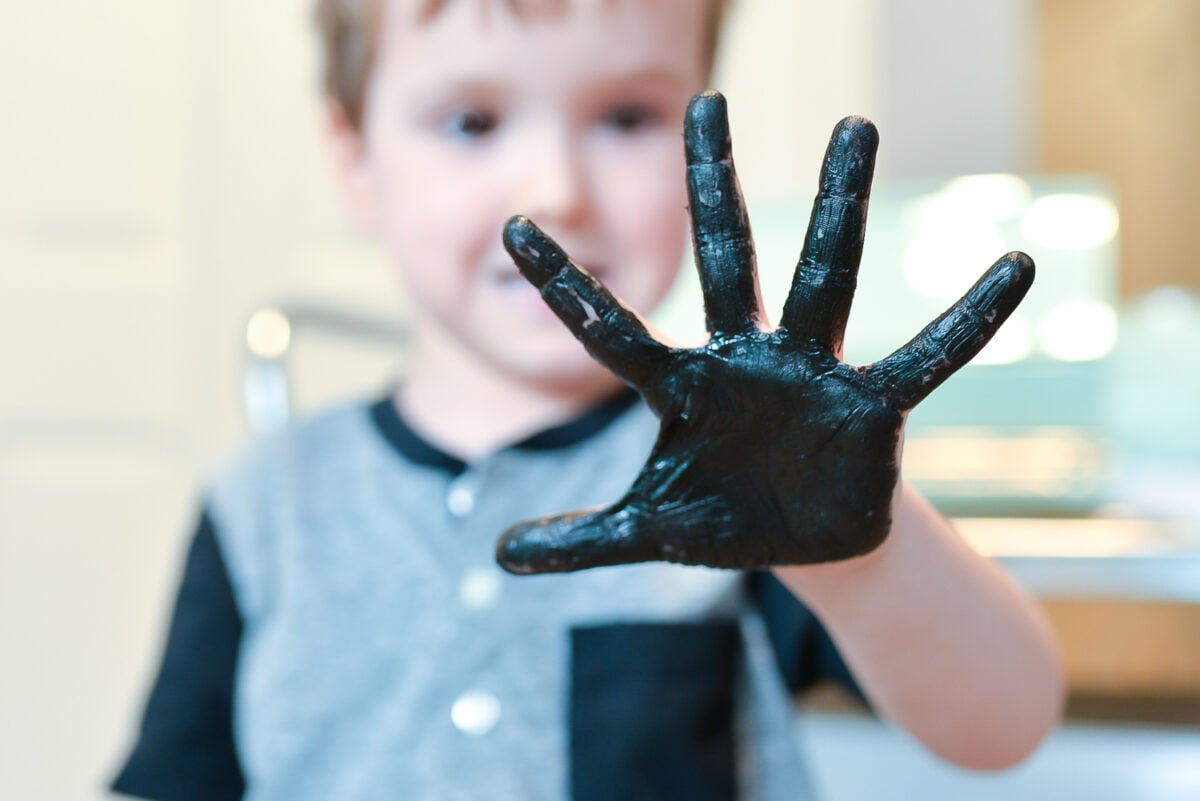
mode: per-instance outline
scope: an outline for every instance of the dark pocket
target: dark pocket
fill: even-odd
[[[716,624],[624,624],[572,629],[571,635],[570,748],[572,797],[574,801],[731,801],[736,798],[733,722],[734,681],[741,650],[740,631],[733,622]]]

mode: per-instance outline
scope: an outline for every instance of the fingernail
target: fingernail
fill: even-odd
[[[851,116],[842,120],[836,125],[832,134],[826,160],[825,170],[822,176],[822,188],[828,192],[842,193],[865,194],[869,189],[873,177],[875,157],[879,142],[878,130],[870,120],[860,116]]]
[[[731,142],[727,114],[727,106],[725,98],[719,92],[708,90],[694,96],[689,104],[685,121],[685,151],[689,163],[711,163],[727,159],[731,152]]]
[[[543,285],[553,277],[560,267],[559,260],[554,258],[557,250],[542,231],[528,218],[522,215],[515,215],[505,225],[503,231],[503,242],[506,249],[523,275],[539,287]]]

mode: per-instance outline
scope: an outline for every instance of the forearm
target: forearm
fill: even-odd
[[[912,488],[904,484],[893,505],[893,529],[884,544],[866,556],[831,564],[776,568],[776,575],[822,619],[869,699],[880,713],[905,728],[935,753],[962,766],[985,770],[1006,767],[1028,755],[1061,718],[1063,684],[1057,652],[1049,626],[1031,598],[998,566],[973,551],[932,507]]]

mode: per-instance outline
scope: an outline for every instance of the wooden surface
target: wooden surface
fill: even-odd
[[[1038,169],[1045,172],[1102,174],[1114,184],[1121,212],[1121,293],[1128,298],[1159,285],[1176,284],[1200,290],[1200,242],[1194,230],[1200,215],[1200,151],[1193,141],[1200,124],[1200,3],[1190,0],[1039,0],[1036,77]]]
[[[1071,692],[1078,695],[1136,698],[1200,699],[1200,605],[1184,604],[1078,599],[1041,601],[1060,641]]]

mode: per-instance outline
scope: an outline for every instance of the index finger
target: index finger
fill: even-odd
[[[639,317],[619,301],[597,280],[572,262],[558,245],[526,217],[519,215],[508,220],[503,232],[504,245],[524,277],[538,289],[547,304],[595,359],[625,381],[639,389],[646,387],[660,374],[669,357],[670,349],[651,335]]]

